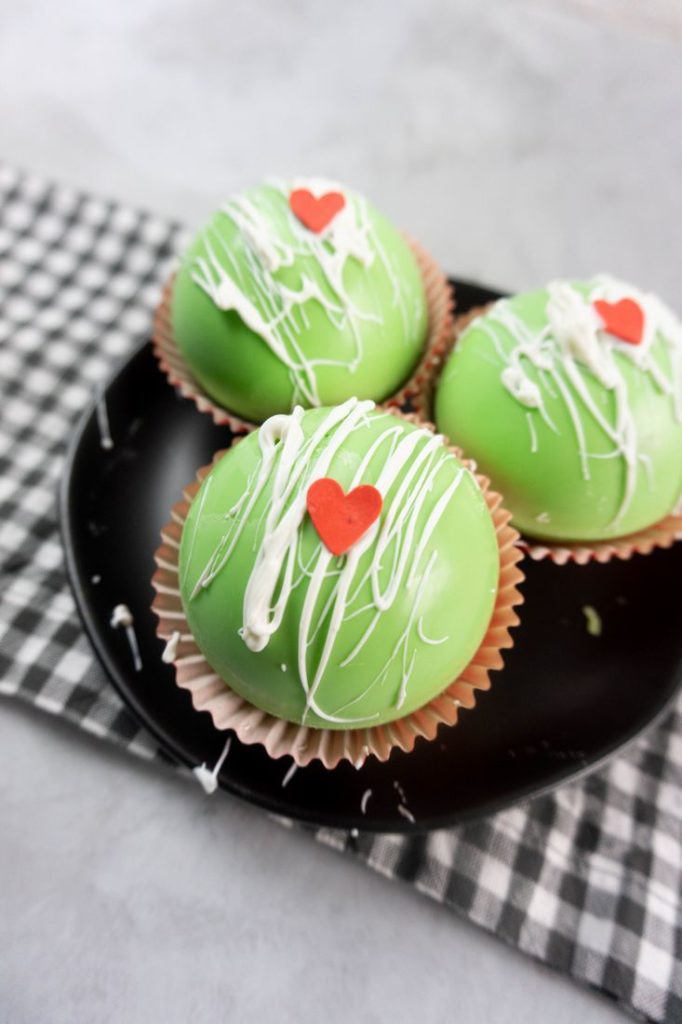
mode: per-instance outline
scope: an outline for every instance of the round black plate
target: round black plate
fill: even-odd
[[[235,740],[219,777],[222,787],[277,814],[315,824],[372,831],[426,830],[457,824],[542,793],[597,766],[655,721],[670,704],[682,678],[682,629],[675,595],[682,572],[682,542],[669,550],[605,565],[560,567],[526,561],[522,621],[502,672],[494,674],[491,692],[477,695],[477,709],[463,712],[456,728],[442,729],[433,743],[419,742],[412,754],[394,753],[385,765],[371,759],[360,771],[345,763],[331,772],[317,764],[299,770],[283,785],[291,759],[272,760],[260,746],[243,746]],[[105,390],[114,448],[102,449],[94,405],[82,418],[68,456],[60,499],[68,571],[85,628],[115,687],[133,712],[172,757],[187,765],[214,764],[223,748],[225,735],[215,730],[208,715],[192,709],[189,694],[175,687],[173,669],[161,662],[162,643],[156,638],[150,584],[160,529],[183,488],[216,450],[230,445],[230,434],[175,394],[158,369],[148,343],[124,364]],[[135,672],[125,633],[108,625],[113,607],[125,602],[132,610],[144,669]],[[458,304],[460,311],[498,296],[489,290],[458,282]],[[583,607],[595,607],[602,620],[602,635],[589,634]],[[372,791],[363,816],[360,802],[368,789]],[[414,824],[399,811],[400,803],[410,809]]]

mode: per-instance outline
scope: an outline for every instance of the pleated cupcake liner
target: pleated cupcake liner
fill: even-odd
[[[380,403],[387,407],[399,409],[407,405],[414,407],[414,402],[437,371],[452,343],[454,323],[454,312],[456,304],[456,292],[447,280],[442,270],[426,250],[412,238],[405,236],[412,250],[420,271],[426,299],[428,315],[428,332],[422,356],[408,379],[396,393]]]
[[[453,327],[454,293],[443,272],[435,261],[419,243],[405,236],[420,270],[427,304],[428,323],[427,334],[420,360],[408,381],[394,394],[383,400],[383,406],[400,407],[419,391],[420,382],[425,380],[433,373],[450,341]],[[249,433],[261,425],[250,421],[223,407],[211,398],[195,378],[175,340],[172,327],[171,302],[174,279],[173,274],[166,283],[154,317],[152,344],[159,366],[171,384],[185,397],[193,401],[200,412],[211,416],[216,424],[228,426],[235,434]]]
[[[657,549],[665,549],[671,547],[675,541],[682,539],[682,515],[672,514],[652,525],[635,533],[618,538],[595,542],[557,543],[550,543],[523,537],[519,541],[519,546],[528,557],[535,561],[550,559],[557,565],[572,563],[583,565],[593,562],[605,563],[614,558],[626,561],[636,554],[646,555]]]
[[[436,387],[441,373],[459,337],[472,322],[487,311],[494,303],[489,303],[482,306],[473,308],[462,314],[456,314],[454,306],[451,328],[439,351],[433,353],[433,357],[429,360],[427,373],[418,375],[415,381],[418,386],[413,389],[409,396],[411,406],[423,422],[432,422]]]
[[[177,642],[167,648],[167,656],[174,663],[177,685],[190,692],[194,709],[209,712],[217,730],[231,730],[243,744],[261,744],[274,759],[290,755],[301,768],[318,759],[329,770],[346,760],[359,768],[370,756],[386,762],[393,750],[412,751],[418,739],[434,740],[440,727],[456,725],[460,709],[474,708],[477,691],[491,688],[490,673],[503,668],[503,651],[514,646],[510,630],[520,622],[515,609],[524,601],[518,587],[524,577],[518,563],[523,557],[517,543],[518,533],[509,525],[510,515],[503,507],[501,498],[467,460],[461,460],[474,473],[494,522],[500,558],[500,573],[495,604],[487,630],[473,658],[453,682],[420,709],[385,725],[343,730],[308,727],[281,719],[261,710],[240,696],[213,670],[194,640],[181,600],[178,568],[181,537],[190,506],[206,474],[225,451],[215,455],[212,463],[199,469],[195,480],[184,489],[182,500],[173,506],[170,520],[161,531],[161,543],[155,554],[156,570],[151,581],[156,595],[151,606],[158,619],[157,635],[167,643],[172,637]],[[411,422],[423,425],[416,416],[403,416]]]

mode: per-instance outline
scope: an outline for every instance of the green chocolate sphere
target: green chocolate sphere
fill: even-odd
[[[291,411],[297,403],[307,408],[336,404],[352,396],[383,401],[404,383],[418,362],[426,340],[427,306],[419,267],[405,238],[362,197],[324,182],[300,181],[263,185],[232,198],[219,209],[187,250],[174,281],[171,302],[172,334],[193,375],[209,396],[227,410],[256,423],[276,413]],[[300,209],[294,200],[306,194]],[[308,213],[312,227],[304,222]]]
[[[655,297],[605,276],[584,283],[556,282],[543,289],[501,300],[472,322],[459,339],[443,371],[436,393],[435,418],[438,428],[469,455],[503,495],[516,527],[529,537],[552,541],[600,541],[627,535],[652,525],[673,511],[682,491],[682,327],[671,312]]]
[[[373,726],[399,718],[428,703],[458,677],[478,649],[492,617],[499,577],[499,551],[492,518],[475,478],[444,446],[442,438],[390,414],[375,411],[371,402],[352,399],[338,407],[275,416],[228,451],[209,472],[193,501],[181,537],[180,584],[183,606],[196,643],[216,673],[251,704],[280,718],[316,727],[343,729]],[[312,482],[335,480],[343,490],[342,501],[324,513],[328,529],[336,511],[348,512],[356,488],[378,491],[384,501],[377,518],[361,522],[358,535],[343,554],[334,556],[320,538],[326,531],[307,509]]]

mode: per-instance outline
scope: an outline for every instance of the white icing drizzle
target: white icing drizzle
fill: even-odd
[[[415,824],[416,820],[413,814],[409,810],[408,808],[401,804],[399,804],[397,808],[398,812],[407,820],[413,824]]]
[[[192,769],[192,774],[200,784],[207,795],[213,795],[218,788],[218,775],[228,755],[231,745],[232,739],[230,736],[226,742],[222,751],[213,769],[209,769],[205,762],[197,766]]]
[[[168,664],[173,663],[177,655],[178,645],[181,639],[181,631],[175,630],[168,639],[162,653],[162,661]]]
[[[203,509],[211,486],[212,480],[209,476],[202,490],[199,509],[196,522],[199,522],[203,513]],[[191,564],[197,533],[196,526],[191,538],[191,542],[187,560],[187,565]],[[180,586],[184,586],[187,572],[185,568]],[[229,516],[232,509],[226,514]]]
[[[347,725],[366,718],[348,713],[373,687],[383,683],[397,659],[400,665],[400,685],[395,701],[399,708],[404,704],[416,657],[414,640],[438,645],[448,639],[429,640],[424,632],[422,614],[424,591],[436,558],[435,550],[427,554],[428,543],[466,472],[453,458],[443,458],[443,438],[424,429],[406,432],[402,423],[386,415],[386,426],[362,458],[348,490],[367,480],[368,467],[374,463],[375,485],[384,499],[384,512],[342,559],[337,559],[319,542],[304,565],[301,548],[301,528],[306,512],[306,494],[310,482],[324,476],[349,435],[363,426],[374,403],[352,399],[328,412],[307,441],[301,426],[303,411],[297,407],[291,415],[272,416],[259,430],[260,462],[247,489],[248,495],[199,574],[190,596],[194,599],[225,568],[260,495],[267,484],[270,496],[262,524],[262,537],[244,595],[241,637],[252,652],[262,651],[279,627],[292,594],[305,579],[307,586],[300,614],[298,634],[298,676],[306,698],[306,707],[324,720]],[[332,712],[321,709],[315,697],[330,661],[343,623],[362,615],[368,624],[352,649],[340,657],[338,668],[350,666],[362,651],[381,617],[404,591],[412,595],[412,608],[404,629],[385,666],[358,697]],[[418,531],[421,514],[438,479],[446,484]],[[316,665],[310,665],[310,649],[322,627],[326,631]],[[334,584],[326,600],[321,599],[322,586],[331,578]],[[358,568],[365,552],[371,552],[370,562],[360,574]],[[369,583],[371,601],[360,605],[360,598]]]
[[[364,793],[362,797],[360,806],[362,815],[365,815],[367,811],[367,807],[368,803],[371,798],[372,794],[372,788],[367,788]]]
[[[534,454],[538,451],[538,439],[535,424],[531,413],[527,411],[526,415],[531,441],[531,453]]]
[[[110,450],[114,447],[114,443],[111,434],[105,395],[103,389],[99,387],[96,393],[96,400],[95,407],[96,417],[100,438],[100,445],[102,449]]]
[[[393,306],[399,308],[404,336],[396,338],[396,344],[408,342],[413,336],[420,312],[419,296],[406,294],[392,263],[370,223],[365,199],[345,194],[346,203],[321,233],[311,232],[288,210],[285,228],[280,227],[282,196],[287,204],[291,189],[305,188],[317,196],[342,189],[334,183],[315,179],[291,183],[273,182],[256,197],[243,194],[226,202],[219,212],[238,229],[246,266],[235,256],[234,245],[228,248],[218,227],[210,226],[202,235],[202,252],[193,259],[192,278],[221,310],[234,310],[248,327],[257,334],[288,369],[294,389],[294,402],[302,401],[308,406],[320,406],[316,368],[330,365],[355,372],[363,357],[363,325],[383,323],[377,308],[359,309],[349,295],[343,280],[350,259],[369,268],[377,259],[391,282]],[[307,304],[315,301],[336,329],[351,331],[355,347],[352,359],[308,359],[300,344],[300,335],[309,325]],[[277,276],[281,269],[295,267],[298,260],[302,265],[299,288],[287,287]],[[305,271],[305,260],[314,260],[322,276],[322,286]]]
[[[501,375],[502,382],[508,391],[522,404],[530,408],[541,408],[542,399],[540,390],[535,383],[527,378],[519,366],[509,366],[504,369]]]
[[[285,788],[291,780],[296,772],[298,768],[297,764],[294,761],[290,766],[282,780],[281,788]]]
[[[430,638],[425,634],[423,626],[423,618],[421,615],[417,621],[417,631],[420,641],[428,645],[434,646],[438,646],[447,641],[448,637],[446,636],[438,639]],[[496,588],[492,588],[492,592],[496,592]]]
[[[562,399],[568,412],[575,435],[583,480],[590,481],[590,460],[621,457],[625,470],[625,480],[620,505],[612,524],[616,526],[630,508],[641,466],[651,486],[651,463],[645,453],[640,452],[636,421],[629,402],[626,382],[616,356],[627,358],[647,376],[659,391],[670,397],[676,419],[682,423],[682,325],[658,298],[603,275],[594,279],[587,298],[570,283],[556,282],[548,285],[547,324],[541,331],[534,331],[515,314],[510,300],[501,300],[484,316],[473,323],[491,339],[502,364],[501,382],[513,397],[530,411],[526,413],[531,437],[531,452],[538,451],[538,437],[534,417],[537,412],[552,431],[557,431],[546,410],[543,392]],[[643,337],[639,345],[629,344],[607,333],[593,303],[600,299],[613,303],[629,297],[637,302],[644,315]],[[613,447],[609,453],[597,454],[588,452],[582,416],[583,412],[601,428]],[[615,412],[611,420],[594,399],[586,383],[585,370],[614,396]],[[658,336],[662,338],[669,361],[669,373],[662,369],[651,349]],[[528,367],[536,369],[542,386],[529,376]],[[495,328],[495,324],[502,328],[502,336]],[[512,345],[505,343],[510,336]]]
[[[113,609],[110,621],[111,628],[124,628],[133,659],[134,671],[139,672],[142,668],[142,661],[135,631],[133,615],[127,605],[123,604],[119,604]]]

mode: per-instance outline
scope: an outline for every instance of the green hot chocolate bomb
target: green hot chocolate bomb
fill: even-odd
[[[464,331],[443,371],[436,394],[435,417],[438,428],[471,457],[502,494],[516,527],[528,536],[549,541],[598,541],[624,536],[652,525],[673,511],[682,490],[682,326],[659,299],[605,276],[584,283],[554,282],[546,288],[499,301]]]
[[[296,404],[311,407],[336,404],[352,396],[382,401],[394,393],[410,375],[424,349],[427,327],[427,308],[421,276],[414,255],[402,235],[362,197],[325,181],[308,180],[258,186],[225,202],[188,248],[174,282],[171,301],[171,324],[174,338],[198,384],[222,407],[250,421],[261,422],[274,413],[291,411]]]
[[[193,501],[182,534],[180,561],[181,600],[194,638],[213,670],[250,703],[278,717],[315,727],[345,729],[378,725],[410,714],[444,690],[470,662],[486,632],[495,604],[499,573],[499,552],[493,520],[475,478],[432,432],[375,409],[372,402],[350,399],[341,406],[275,416],[226,453],[210,471]]]

